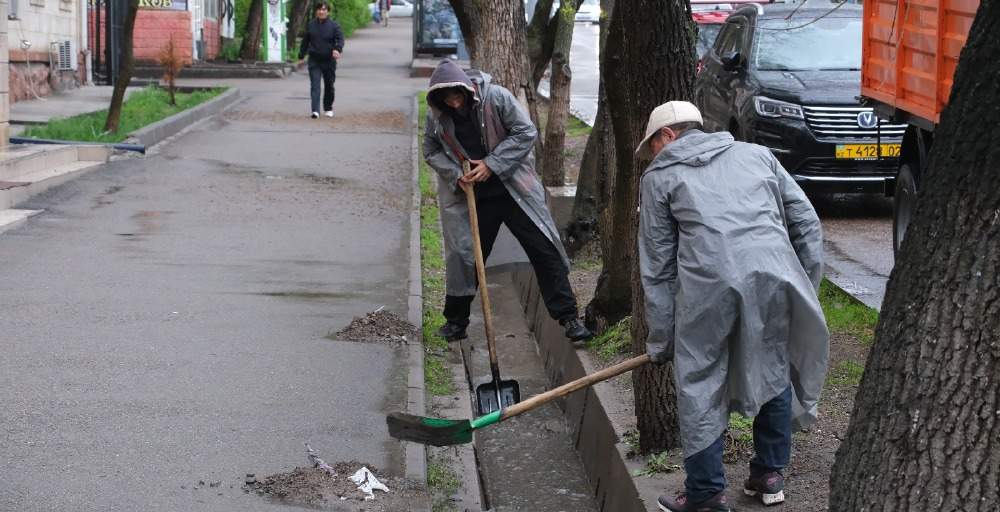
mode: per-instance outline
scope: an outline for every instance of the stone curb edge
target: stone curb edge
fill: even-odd
[[[237,87],[232,87],[225,92],[214,98],[193,108],[178,113],[134,132],[127,137],[127,141],[143,145],[149,148],[181,132],[197,122],[219,113],[240,100],[241,91]]]
[[[423,343],[421,326],[423,313],[422,266],[420,238],[421,224],[420,212],[421,208],[421,192],[419,184],[419,153],[418,149],[419,107],[416,95],[412,101],[411,129],[413,134],[411,146],[411,185],[413,190],[411,200],[410,223],[409,259],[408,321],[419,329],[416,342],[408,344],[407,410],[409,414],[422,416],[426,414]],[[426,448],[421,444],[405,442],[405,469],[407,478],[422,483],[427,482],[427,471]]]

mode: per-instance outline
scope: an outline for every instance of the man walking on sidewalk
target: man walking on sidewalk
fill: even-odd
[[[569,263],[545,200],[544,190],[535,173],[532,151],[538,132],[511,91],[491,83],[491,75],[474,70],[467,73],[452,61],[444,61],[436,69],[431,78],[427,100],[430,107],[423,144],[423,156],[439,176],[439,197],[446,253],[447,291],[444,315],[447,321],[438,334],[450,341],[466,338],[471,306],[477,290],[468,208],[463,189],[474,186],[483,254],[488,258],[502,223],[507,226],[520,243],[532,264],[547,308],[551,316],[563,325],[567,338],[573,341],[587,340],[593,335],[579,322],[576,299],[568,279]],[[461,163],[468,159],[472,168],[470,174],[463,176]]]
[[[692,103],[673,101],[654,109],[636,156],[652,162],[641,179],[640,201],[639,260],[648,326],[647,351],[656,364],[674,359],[679,421],[687,475],[683,494],[658,498],[660,510],[676,512],[728,512],[722,454],[730,411],[754,418],[753,437],[756,455],[750,462],[750,478],[743,484],[746,495],[757,496],[768,506],[785,500],[782,471],[789,462],[793,423],[803,428],[814,421],[827,367],[829,336],[817,295],[822,275],[822,236],[819,220],[807,197],[766,147],[736,142],[729,133],[703,134],[701,114]]]
[[[337,64],[344,46],[344,36],[341,28],[337,22],[329,18],[330,11],[328,5],[322,0],[315,5],[315,18],[308,23],[306,31],[302,39],[299,54],[300,61],[308,55],[308,67],[311,85],[311,117],[315,119],[319,118],[320,106],[320,89],[322,80],[323,92],[323,110],[327,117],[334,117],[333,106],[335,98],[334,84]]]

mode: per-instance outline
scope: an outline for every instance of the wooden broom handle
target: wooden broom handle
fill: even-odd
[[[478,281],[484,319],[485,333],[487,340],[491,369],[495,380],[499,381],[498,368],[498,359],[493,328],[492,310],[488,294],[488,288],[486,278],[484,258],[481,243],[476,200],[473,186],[462,187],[465,192],[468,206],[474,248],[475,265]],[[468,174],[471,170],[469,160],[463,160],[463,174]]]
[[[541,394],[535,396],[502,410],[502,421],[529,411],[556,399],[564,397],[575,391],[588,387],[624,373],[650,362],[649,356],[644,354],[578,379]]]

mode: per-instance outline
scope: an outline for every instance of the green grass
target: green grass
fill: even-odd
[[[752,443],[753,439],[753,418],[748,418],[736,413],[731,413],[730,415],[728,428],[735,439],[741,442],[745,442]]]
[[[132,94],[123,106],[118,132],[109,133],[103,131],[107,116],[107,110],[65,118],[55,119],[44,125],[29,128],[24,133],[25,137],[60,140],[112,143],[122,142],[132,132],[207,101],[221,94],[226,89],[220,88],[190,93],[176,93],[177,106],[169,105],[169,93],[163,89],[150,87]]]
[[[592,128],[576,117],[572,115],[570,115],[567,122],[566,133],[567,137],[572,137],[589,136],[592,130]]]
[[[617,324],[607,330],[591,340],[587,343],[587,347],[605,361],[613,359],[617,356],[622,354],[626,354],[630,352],[632,343],[631,332],[631,317],[626,317]]]
[[[819,296],[824,313],[831,333],[847,335],[857,338],[863,345],[869,345],[873,342],[875,329],[879,316],[877,311],[861,303],[828,281],[824,279],[821,285]]]
[[[454,495],[458,490],[460,486],[460,481],[457,474],[453,471],[446,462],[435,458],[431,458],[428,462],[427,471],[428,487],[434,496],[432,507],[432,512],[450,512],[456,510],[455,505],[450,501],[450,497]]]
[[[423,308],[422,330],[425,348],[425,387],[432,396],[446,396],[454,393],[453,373],[446,363],[445,354],[449,351],[448,342],[435,333],[445,323],[440,311],[443,305],[445,292],[443,246],[433,171],[422,158],[420,162],[419,183],[421,194],[421,250],[422,264]],[[426,93],[418,94],[419,114],[419,135],[422,139],[426,115]]]
[[[660,453],[647,456],[645,468],[637,471],[632,476],[643,476],[650,477],[657,474],[671,473],[682,470],[680,466],[669,462],[669,452],[665,451]]]
[[[827,377],[827,383],[833,386],[842,387],[859,386],[864,372],[864,365],[858,363],[850,360],[846,360],[841,362],[830,371]]]

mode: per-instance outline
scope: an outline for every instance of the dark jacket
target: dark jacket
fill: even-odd
[[[302,59],[308,54],[311,60],[328,61],[333,59],[332,50],[343,51],[344,43],[344,36],[341,28],[338,23],[330,19],[323,21],[314,18],[308,23],[306,31],[303,36],[298,58]]]

